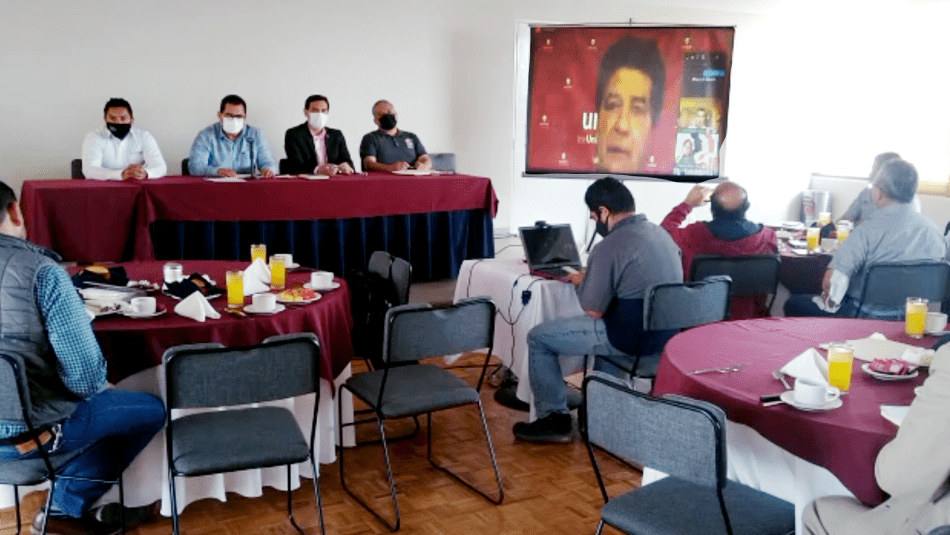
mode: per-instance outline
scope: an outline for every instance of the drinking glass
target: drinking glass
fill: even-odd
[[[831,223],[831,212],[819,212],[818,223],[821,228]]]
[[[838,242],[839,246],[849,237],[851,230],[852,226],[851,222],[846,220],[842,220],[837,223],[836,230],[836,235]]]
[[[275,255],[270,258],[271,284],[271,289],[278,290],[283,290],[285,286],[286,271],[285,258],[279,255]]]
[[[806,233],[807,239],[807,249],[810,253],[814,251],[818,248],[820,237],[820,229],[812,227],[807,229]]]
[[[929,302],[926,298],[908,297],[906,301],[905,326],[905,333],[914,338],[921,338],[924,333]]]
[[[251,262],[253,262],[259,258],[265,262],[267,261],[267,251],[266,244],[252,244],[250,249],[251,253]]]
[[[828,377],[830,385],[836,387],[843,392],[847,392],[850,388],[854,356],[853,347],[848,344],[842,343],[833,343],[829,346],[827,357],[829,368]]]
[[[226,271],[226,284],[227,290],[228,308],[241,308],[244,304],[243,277],[243,271]]]

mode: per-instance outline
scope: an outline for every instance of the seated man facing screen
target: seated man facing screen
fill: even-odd
[[[790,297],[784,306],[785,316],[855,316],[857,312],[856,303],[861,297],[867,268],[873,262],[906,262],[944,259],[947,247],[942,235],[934,223],[914,210],[911,203],[916,192],[918,177],[916,169],[908,162],[897,159],[888,161],[882,165],[873,182],[872,197],[877,210],[866,222],[855,229],[835,254],[824,275],[822,299],[826,305],[824,310],[813,300],[815,296],[799,294]],[[862,309],[863,314],[884,319],[896,319],[903,316],[904,308],[902,304],[899,309]]]
[[[868,220],[878,209],[872,198],[872,190],[873,184],[868,184],[868,187],[862,190],[846,211],[839,219],[850,221],[856,226]],[[874,178],[881,168],[883,164],[891,160],[900,159],[899,153],[894,152],[886,152],[880,154],[875,157],[869,179],[873,183]],[[917,212],[921,212],[921,204],[915,193],[912,203],[913,208]]]
[[[333,176],[339,173],[350,174],[354,172],[353,165],[342,131],[326,127],[329,111],[329,103],[327,98],[321,95],[312,95],[306,99],[304,110],[307,122],[287,130],[285,136],[285,151],[288,161],[287,172],[295,174],[317,174]]]
[[[249,174],[267,178],[274,176],[278,169],[265,135],[261,130],[246,124],[246,102],[238,95],[228,95],[222,99],[218,115],[219,121],[201,130],[193,142],[188,165],[190,174],[198,176],[218,176],[233,177],[239,174]]]
[[[586,271],[573,274],[570,279],[577,287],[577,296],[586,315],[547,321],[532,328],[528,335],[530,381],[537,417],[533,423],[515,423],[513,434],[521,440],[541,442],[569,442],[572,437],[572,419],[567,406],[563,375],[559,359],[560,355],[583,355],[587,354],[623,357],[635,354],[658,353],[675,331],[659,331],[647,333],[643,332],[643,300],[645,291],[650,285],[682,282],[683,276],[680,251],[667,232],[647,220],[645,215],[635,213],[635,203],[630,191],[619,181],[611,176],[594,181],[585,194],[585,201],[603,239],[591,252]]]
[[[105,126],[86,135],[82,147],[82,171],[85,178],[100,180],[138,180],[165,176],[167,168],[166,164],[155,138],[147,131],[133,126],[134,120],[132,109],[128,101],[120,98],[112,98],[107,101],[104,108]]]
[[[391,103],[385,100],[380,100],[375,103],[372,109],[374,121],[378,125],[378,130],[366,134],[361,141],[360,154],[364,171],[392,172],[406,170],[412,168],[422,171],[429,171],[432,166],[431,160],[420,140],[415,134],[398,129],[396,125],[398,116],[394,107]]]
[[[662,221],[661,226],[668,231],[673,239],[682,250],[684,275],[689,278],[693,257],[701,254],[735,256],[762,254],[773,254],[777,252],[777,239],[774,230],[746,219],[745,215],[749,207],[747,191],[736,183],[727,181],[720,184],[712,191],[711,202],[712,221],[693,223],[682,228],[679,227],[693,209],[706,203],[707,188],[701,185],[693,186],[683,203],[676,206]],[[763,296],[760,298],[732,298],[732,320],[768,316],[767,299]]]
[[[59,255],[27,241],[23,216],[13,191],[0,181],[0,343],[2,350],[21,359],[28,380],[30,399],[40,441],[47,452],[60,454],[89,449],[66,465],[61,474],[111,480],[128,466],[164,424],[164,404],[152,394],[108,389],[106,382],[106,363],[92,329],[83,304],[68,274],[58,265]],[[89,509],[112,485],[97,482],[61,479],[56,482],[47,529],[50,534],[99,533],[119,533],[120,526],[101,523]],[[0,421],[0,457],[7,459],[37,459],[41,454],[22,420]],[[33,534],[39,533],[43,519],[42,510],[33,521]]]

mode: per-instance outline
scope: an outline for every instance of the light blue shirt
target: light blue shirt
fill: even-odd
[[[227,138],[220,123],[214,123],[199,132],[192,145],[188,165],[190,174],[197,176],[217,176],[220,169],[232,169],[241,174],[252,174],[255,169],[259,171],[267,168],[277,174],[277,166],[266,137],[260,129],[246,125],[236,139],[232,140]]]

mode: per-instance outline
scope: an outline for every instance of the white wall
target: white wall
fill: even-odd
[[[537,220],[568,221],[580,228],[587,216],[580,199],[589,181],[524,179],[515,163],[513,95],[515,35],[517,22],[645,22],[737,24],[725,173],[749,188],[752,202],[751,217],[763,220],[784,220],[796,193],[807,186],[811,171],[859,176],[866,172],[875,153],[895,149],[917,165],[923,178],[943,181],[950,172],[950,109],[940,98],[950,75],[942,66],[943,22],[950,18],[950,3],[860,4],[861,10],[834,9],[847,2],[760,1],[728,0],[716,4],[721,11],[711,11],[695,0],[677,0],[678,8],[600,0],[482,0],[473,3],[436,0],[337,2],[205,0],[155,2],[106,0],[0,1],[0,176],[18,190],[24,179],[65,177],[85,133],[101,124],[101,107],[110,96],[130,99],[138,125],[154,132],[173,171],[186,154],[197,131],[214,121],[221,96],[236,92],[248,101],[249,122],[264,129],[278,158],[283,155],[283,131],[304,120],[301,110],[306,95],[322,92],[331,99],[331,126],[342,129],[354,154],[363,134],[373,129],[369,106],[380,97],[395,102],[402,127],[418,134],[430,152],[456,152],[461,171],[491,177],[502,203],[495,227],[511,228]],[[631,182],[639,207],[655,222],[685,195],[688,185]]]

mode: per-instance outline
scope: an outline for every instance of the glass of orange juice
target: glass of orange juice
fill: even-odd
[[[266,244],[252,244],[250,247],[251,258],[251,262],[253,262],[259,258],[266,263],[267,259],[267,251]]]
[[[837,221],[836,230],[836,235],[839,246],[849,237],[851,231],[852,225],[850,221],[845,220]]]
[[[243,279],[243,271],[226,271],[226,281],[228,308],[241,308],[244,304]]]
[[[820,228],[811,227],[806,230],[807,244],[807,249],[810,253],[814,251],[818,248],[820,237]]]
[[[924,332],[929,302],[926,298],[908,297],[906,301],[905,318],[905,333],[914,338],[921,338]]]
[[[854,356],[853,347],[848,344],[842,343],[831,343],[827,353],[827,358],[829,366],[828,377],[830,385],[836,387],[843,392],[847,392],[850,388]]]
[[[278,290],[283,290],[285,286],[286,272],[285,257],[279,255],[275,255],[270,257],[271,285],[271,289]]]

